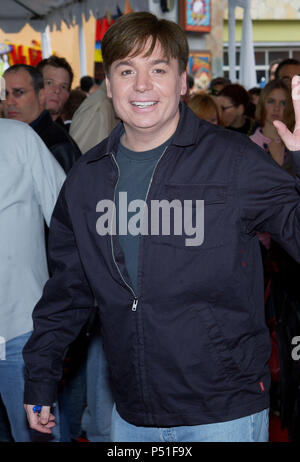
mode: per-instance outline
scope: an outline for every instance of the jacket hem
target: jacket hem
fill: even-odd
[[[269,408],[269,396],[266,395],[262,398],[253,402],[242,405],[237,405],[231,409],[222,409],[218,412],[210,413],[206,411],[190,414],[157,414],[135,413],[127,411],[117,404],[117,411],[124,420],[131,424],[136,426],[155,427],[167,427],[184,426],[199,425],[212,424],[231,421],[251,415]],[[150,425],[149,422],[156,422],[156,425]]]

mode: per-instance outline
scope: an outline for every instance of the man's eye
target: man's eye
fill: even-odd
[[[68,91],[68,86],[65,84],[63,84],[63,86],[62,84],[60,88],[65,91]]]
[[[44,83],[45,85],[50,86],[52,85],[52,81],[50,80],[45,80]]]
[[[163,69],[154,69],[154,72],[157,74],[164,74],[166,71]]]
[[[121,75],[129,75],[133,72],[132,71],[128,69],[129,70],[123,70],[121,73]]]
[[[24,90],[20,89],[14,89],[12,92],[13,96],[18,98],[24,95],[25,91],[24,93]]]

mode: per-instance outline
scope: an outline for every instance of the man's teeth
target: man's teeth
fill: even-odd
[[[139,102],[133,101],[132,103],[133,105],[138,107],[141,108],[148,107],[153,105],[157,103],[152,101],[146,102]]]

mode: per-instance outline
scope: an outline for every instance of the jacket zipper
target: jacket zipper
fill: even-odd
[[[145,204],[147,202],[149,191],[152,184],[153,178],[156,171],[158,165],[160,161],[164,155],[166,151],[169,146],[166,146],[163,152],[159,158],[155,166],[150,180],[146,194],[145,200]]]
[[[116,266],[121,278],[132,294],[134,299],[133,302],[131,309],[134,312],[136,312],[138,303],[138,298],[134,291],[134,290],[125,280],[123,276],[115,259],[113,247],[112,232],[113,227],[111,231],[111,242],[112,256],[114,263]],[[168,146],[164,149],[164,150],[157,162],[153,171],[147,190],[145,200],[146,204],[147,200],[152,183],[155,172],[157,168],[158,164],[167,150]],[[114,204],[115,202],[116,191],[120,176],[120,170],[117,162],[113,153],[111,153],[114,162],[117,167],[118,173],[118,179],[115,186],[114,193]],[[147,400],[145,396],[144,386],[142,386],[142,390],[144,405],[145,403],[146,408],[149,408],[146,404]],[[112,225],[113,226],[113,222]]]
[[[127,282],[124,278],[115,259],[115,254],[114,256],[112,233],[113,225],[113,221],[112,219],[111,236],[111,241],[112,257],[115,265],[121,278],[132,294],[134,299],[132,305],[131,310],[135,312],[137,309],[138,302],[138,298],[134,291],[134,290]],[[146,204],[150,188],[152,184],[153,178],[158,165],[160,161],[164,155],[168,147],[167,145],[159,158],[156,164],[151,177],[147,190],[145,200]],[[120,170],[117,162],[113,153],[111,153],[111,155],[115,164],[117,168],[118,174],[118,179],[115,185],[114,192],[114,202],[115,204],[116,192],[117,187],[120,177]]]
[[[138,298],[134,291],[134,290],[127,282],[124,278],[115,259],[115,257],[113,247],[113,236],[112,232],[113,226],[113,221],[112,219],[111,238],[111,243],[112,257],[115,265],[121,278],[132,294],[134,299],[133,302],[132,307],[132,311],[136,311],[138,303]],[[118,179],[115,185],[114,192],[114,202],[115,204],[116,191],[120,176],[120,170],[115,158],[114,154],[111,154],[118,171]]]

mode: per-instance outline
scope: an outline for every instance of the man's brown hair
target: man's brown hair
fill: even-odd
[[[42,73],[44,67],[47,65],[57,68],[63,68],[68,72],[70,79],[69,89],[71,89],[72,84],[74,75],[72,69],[70,65],[65,58],[56,56],[57,55],[53,55],[40,61],[36,66],[38,70]]]
[[[134,57],[143,52],[146,43],[149,38],[151,39],[151,44],[144,56],[150,56],[155,48],[156,42],[160,44],[166,58],[174,58],[178,60],[179,72],[181,74],[186,70],[189,52],[188,43],[185,34],[179,25],[171,21],[158,18],[150,12],[134,12],[122,16],[112,24],[104,36],[101,47],[105,72],[109,75],[110,66],[117,60],[130,56]]]
[[[3,77],[11,73],[16,73],[21,70],[23,70],[27,72],[30,76],[32,80],[32,85],[36,94],[39,94],[39,91],[44,88],[44,83],[42,75],[37,68],[26,64],[20,63],[18,63],[7,68],[3,75]]]

